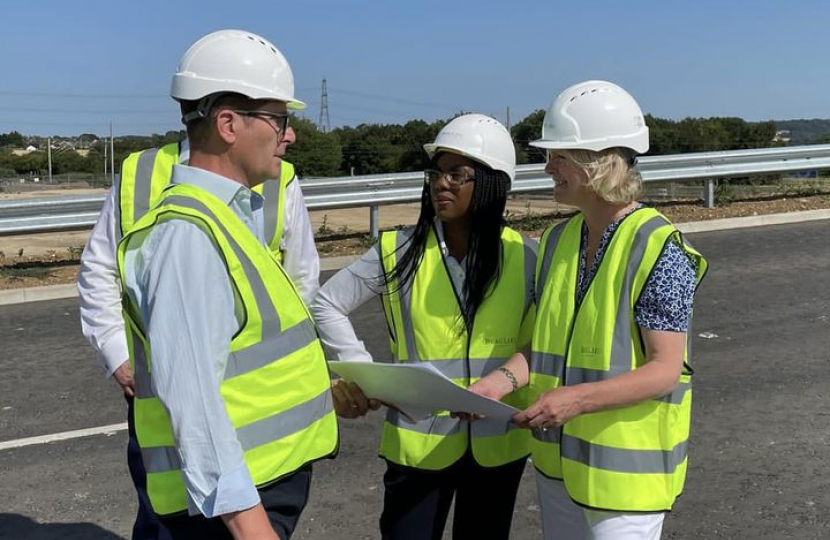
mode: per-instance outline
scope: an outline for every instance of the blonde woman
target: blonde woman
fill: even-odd
[[[554,199],[580,209],[575,217],[546,229],[542,237],[536,272],[537,317],[530,355],[519,353],[506,364],[523,385],[529,382],[533,404],[513,419],[517,424],[533,430],[532,449],[546,539],[658,539],[661,534],[663,518],[683,488],[687,464],[692,372],[686,346],[694,293],[708,266],[705,260],[663,215],[636,202],[642,182],[634,166],[636,156],[648,150],[648,130],[638,103],[621,87],[605,81],[589,81],[567,88],[554,101],[545,118],[541,138],[530,144],[548,151],[546,171],[555,179]],[[483,378],[471,390],[497,398],[502,396],[497,376]]]

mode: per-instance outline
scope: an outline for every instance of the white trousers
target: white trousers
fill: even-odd
[[[562,481],[550,479],[536,471],[537,485],[541,513],[544,540],[660,540],[665,513],[625,513],[587,509],[576,505],[569,497]]]

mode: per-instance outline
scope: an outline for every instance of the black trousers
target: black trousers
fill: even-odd
[[[159,521],[152,509],[147,492],[146,481],[146,474],[139,445],[137,440],[133,416],[134,397],[125,396],[128,406],[128,438],[127,456],[128,468],[136,490],[138,501],[138,507],[132,533],[132,540],[172,540],[171,535]]]
[[[455,502],[453,521],[453,539],[458,540],[501,540],[509,537],[517,491],[525,466],[526,458],[499,467],[489,468],[477,464],[469,450],[460,460],[448,468],[440,471],[426,471],[398,465],[387,461],[387,470],[384,476],[385,495],[383,512],[379,521],[383,540],[441,540],[453,498]]]
[[[274,529],[282,540],[288,540],[294,531],[302,511],[307,504],[312,474],[312,466],[308,464],[305,468],[271,485],[258,490],[262,504]],[[205,540],[209,539],[232,540],[232,536],[220,517],[210,518],[199,516],[178,515],[159,519],[173,540]]]
[[[146,487],[146,473],[136,435],[133,417],[133,398],[125,396],[128,404],[128,466],[138,497],[138,508],[132,534],[132,540],[169,540],[233,539],[221,518],[206,519],[202,516],[193,516],[181,515],[168,518],[158,518],[152,509]],[[287,540],[291,535],[307,502],[313,469],[309,466],[290,476],[259,490],[260,498],[273,527],[282,540]]]

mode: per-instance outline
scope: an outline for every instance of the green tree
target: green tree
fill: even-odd
[[[397,147],[393,141],[400,138],[401,125],[362,124],[356,127],[342,128],[334,130],[340,138],[342,150],[341,172],[347,175],[353,172],[355,175],[374,174],[393,172],[400,161],[403,150]]]
[[[540,138],[545,114],[544,110],[538,109],[511,127],[511,133],[516,147],[517,159],[517,164],[532,163],[542,163],[545,161],[544,152],[534,147],[529,146],[530,142]]]
[[[439,132],[447,122],[443,120],[428,123],[422,120],[412,120],[403,125],[396,140],[391,141],[401,150],[395,170],[404,172],[424,170],[429,164],[429,159],[422,146],[433,141]]]
[[[63,174],[75,172],[83,172],[86,168],[86,162],[85,158],[79,155],[76,151],[70,149],[57,152],[53,152],[52,159],[52,170],[53,174]]]
[[[24,147],[25,143],[25,139],[18,131],[12,131],[6,134],[0,134],[0,147],[11,147],[20,148]]]
[[[288,147],[285,158],[295,165],[299,177],[318,177],[337,176],[340,171],[342,155],[338,134],[334,132],[324,133],[311,121],[303,118],[291,116],[290,122],[296,136],[296,141]]]

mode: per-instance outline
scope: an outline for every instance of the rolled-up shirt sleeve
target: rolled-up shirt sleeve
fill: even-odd
[[[230,343],[239,326],[235,316],[234,293],[224,264],[208,236],[196,226],[180,219],[156,225],[139,246],[132,245],[141,241],[139,237],[130,245],[125,258],[125,284],[132,299],[141,311],[149,341],[152,345],[151,380],[158,397],[169,414],[177,451],[182,462],[182,474],[188,497],[188,508],[191,515],[199,513],[211,517],[254,507],[260,499],[243,458],[243,452],[225,408],[219,389],[225,371]]]

